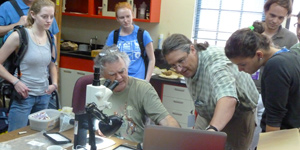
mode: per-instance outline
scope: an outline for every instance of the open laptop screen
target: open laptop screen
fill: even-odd
[[[146,126],[144,133],[143,150],[194,150],[192,149],[199,150],[224,150],[227,136],[226,133],[222,132],[216,132],[200,130],[190,129],[178,128],[158,126],[148,125],[150,126]]]

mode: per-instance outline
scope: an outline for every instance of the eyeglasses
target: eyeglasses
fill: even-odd
[[[175,70],[179,68],[183,68],[182,67],[186,62],[186,60],[189,54],[189,51],[185,57],[183,57],[177,61],[178,62],[172,65],[171,64],[171,68],[175,69]]]
[[[300,24],[299,23],[296,23],[295,22],[294,27],[299,28],[300,28]]]

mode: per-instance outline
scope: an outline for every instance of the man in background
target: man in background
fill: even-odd
[[[282,23],[285,19],[291,15],[292,11],[292,1],[290,0],[269,0],[265,3],[264,7],[265,17],[265,25],[264,23],[265,30],[264,34],[270,38],[271,38],[275,46],[277,46],[280,48],[285,47],[289,50],[293,45],[297,43],[297,38],[295,34],[287,29],[282,27]]]
[[[265,30],[263,34],[264,34],[271,39],[275,47],[280,48],[278,49],[285,47],[289,50],[293,45],[297,43],[297,38],[295,34],[282,26],[283,21],[292,14],[292,1],[290,0],[268,0],[264,5],[265,20],[264,27]],[[261,94],[260,94],[258,102],[257,109],[257,125],[255,130],[254,137],[253,141],[251,145],[251,149],[255,149],[258,143],[259,137],[259,133],[261,132],[260,123],[264,109],[264,107],[262,101]],[[259,92],[260,93],[261,93],[261,77],[264,67],[261,67],[257,72],[252,75],[252,77]]]
[[[299,41],[300,41],[300,11],[297,16],[298,20],[298,21],[299,22],[295,23],[297,36]],[[291,47],[291,50],[296,51],[300,56],[300,43],[299,43],[295,44],[295,45]]]
[[[34,0],[15,0],[21,9],[24,14],[25,15],[20,17],[19,15],[9,0],[3,3],[0,7],[0,37],[4,36],[7,32],[11,30],[17,25],[26,25],[27,23],[27,17],[28,11],[32,4]],[[49,30],[50,30],[53,35],[57,34],[59,31],[59,29],[56,21],[54,17],[54,19],[53,22]],[[2,40],[0,40],[0,47],[2,44]]]

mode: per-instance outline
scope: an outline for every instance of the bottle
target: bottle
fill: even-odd
[[[160,34],[158,41],[158,49],[161,50],[162,49],[163,39],[163,34]]]
[[[133,11],[133,18],[136,18],[137,11],[136,4],[134,4]]]
[[[145,12],[145,19],[149,20],[150,18],[150,8],[148,6]]]
[[[145,2],[143,2],[140,6],[139,10],[139,14],[138,18],[141,19],[145,19],[145,11],[147,6]]]
[[[66,0],[63,0],[62,8],[62,12],[65,12],[66,8]]]

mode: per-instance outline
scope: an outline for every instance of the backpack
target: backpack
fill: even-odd
[[[1,44],[5,43],[4,42],[7,38],[13,31],[17,31],[21,36],[20,37],[20,42],[19,49],[17,54],[11,54],[4,63],[3,66],[12,74],[14,74],[15,70],[18,69],[18,79],[21,75],[21,73],[19,70],[19,65],[28,47],[27,43],[28,43],[27,37],[27,33],[24,28],[25,27],[20,26],[16,26],[16,27],[4,36]],[[13,86],[2,78],[0,78],[0,86],[1,92],[0,90],[0,95],[2,95],[3,105],[5,108],[5,96],[12,98],[13,94],[11,93],[15,91]],[[54,108],[59,109],[59,105],[58,94],[56,90],[52,93],[51,99],[49,104],[49,108]],[[16,0],[10,0],[10,2],[20,17],[24,15],[23,11],[21,9],[17,3]],[[54,44],[54,37],[49,30],[48,32],[47,30],[47,35],[50,42],[51,50],[52,53],[52,45],[56,48]],[[54,52],[56,52],[56,56],[54,59],[52,56],[52,61],[55,62],[57,57],[57,51]],[[49,77],[49,84],[51,84],[51,80]],[[13,101],[10,101],[10,105],[11,103]]]
[[[140,49],[141,49],[141,57],[143,58],[145,66],[145,77],[146,79],[147,71],[148,67],[149,59],[146,53],[145,54],[145,49],[144,45],[143,38],[144,29],[139,28],[138,30],[137,37]],[[114,32],[114,38],[113,36],[114,44],[117,44],[119,36],[120,29],[116,29]]]
[[[14,28],[5,35],[3,39],[3,44],[7,38],[12,32],[16,31],[19,35],[19,41],[20,41],[18,50],[17,50],[13,53],[4,61],[3,65],[7,70],[10,74],[14,74],[17,69],[17,78],[20,79],[22,75],[20,68],[20,64],[28,48],[28,36],[26,30],[24,26],[15,26]],[[0,77],[0,86],[1,92],[0,90],[0,95],[2,95],[3,105],[5,108],[5,96],[9,97],[12,99],[21,99],[20,95],[14,90],[14,86],[12,84]],[[55,47],[54,42],[54,37],[50,31],[47,31],[47,36],[50,43],[51,51],[52,54],[53,46]],[[54,62],[56,61],[56,58],[51,57],[51,61]],[[11,103],[13,101],[10,101],[10,105]],[[57,56],[57,52],[55,51],[56,52],[56,56]]]
[[[5,108],[0,108],[0,134],[6,132],[8,128],[8,110]]]

